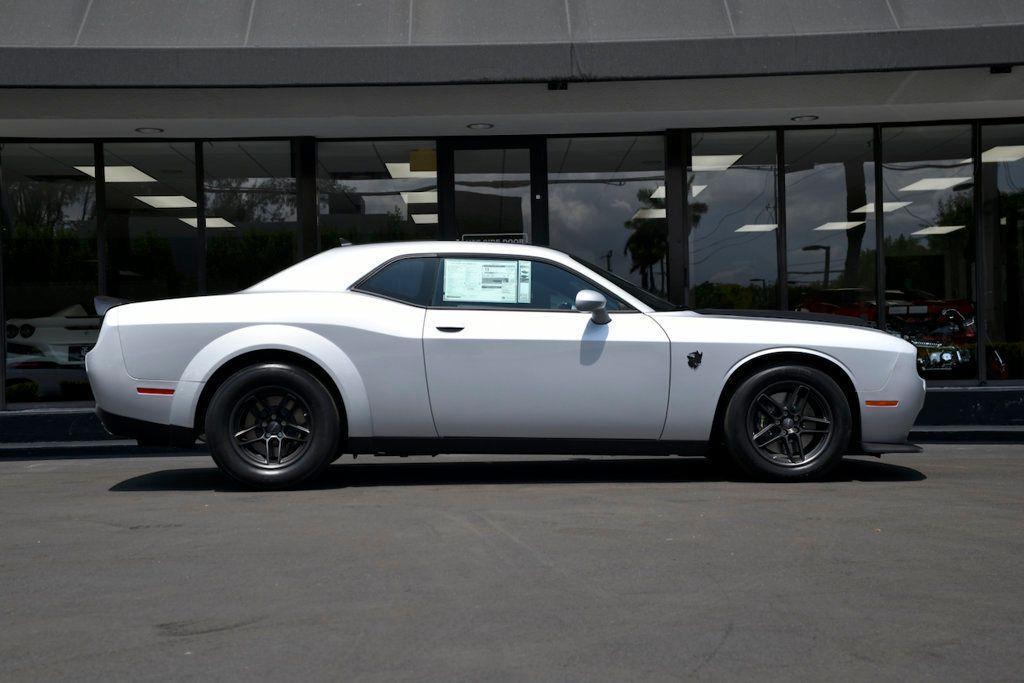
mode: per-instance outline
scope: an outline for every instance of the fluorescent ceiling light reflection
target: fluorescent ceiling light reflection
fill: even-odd
[[[911,233],[909,234],[919,236],[938,235],[944,235],[963,229],[966,225],[947,225],[945,226],[931,226]]]
[[[903,202],[882,202],[882,211],[886,213],[891,212],[910,205],[912,202],[907,201]],[[865,205],[854,210],[850,213],[874,213],[875,209],[875,204],[866,204]]]
[[[838,221],[834,222],[827,222],[813,229],[816,231],[835,231],[848,230],[858,226],[863,225],[866,221]]]
[[[666,209],[662,208],[641,208],[636,211],[631,218],[631,220],[646,219],[662,219],[666,218]]]
[[[438,214],[435,213],[431,214],[411,214],[411,217],[414,223],[419,224],[434,224],[438,223]]]
[[[664,185],[657,188],[650,196],[651,199],[665,199],[666,195],[666,190]]]
[[[162,209],[187,208],[194,208],[197,206],[196,202],[185,196],[144,196],[135,196],[136,199],[155,208]]]
[[[397,179],[426,178],[437,178],[436,171],[411,171],[409,162],[386,162],[385,165],[392,178]]]
[[[438,203],[438,191],[420,191],[418,192],[400,192],[402,198],[407,204],[422,203]]]
[[[737,229],[735,232],[768,232],[773,231],[777,228],[777,224],[746,224]]]
[[[236,227],[234,224],[220,217],[206,217],[206,228],[232,228]],[[198,227],[198,218],[180,218],[181,221],[194,228]]]
[[[694,197],[698,196],[703,190],[707,188],[707,185],[692,185],[691,192],[691,196]]]
[[[105,181],[109,183],[150,182],[157,182],[155,179],[136,168],[132,166],[104,166],[104,173]],[[91,177],[96,177],[96,171],[95,166],[75,166],[76,169]]]
[[[982,163],[1008,162],[1012,162],[1024,159],[1024,145],[1017,145],[1015,146],[996,146],[982,153]]]
[[[950,178],[925,178],[899,189],[900,192],[913,191],[930,191],[945,190],[970,181],[971,177],[954,177]]]
[[[726,170],[740,159],[743,155],[739,154],[737,155],[692,155],[691,166],[692,171],[713,171]]]

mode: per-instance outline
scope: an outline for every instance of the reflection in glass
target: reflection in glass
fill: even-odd
[[[884,129],[883,134],[884,246],[888,329],[917,346],[919,371],[927,378],[960,379],[977,377],[974,287],[974,233],[971,191],[973,187],[970,127],[965,126],[928,126]]]
[[[775,135],[772,131],[697,133],[692,136],[692,156],[688,170],[687,198],[692,224],[689,241],[690,257],[691,299],[695,308],[761,309],[776,307],[778,275],[776,241],[777,217],[776,148]]]
[[[596,264],[661,296],[667,293],[668,252],[665,214],[664,157],[664,139],[660,136],[553,138],[548,143],[548,189],[550,245]]]
[[[100,320],[95,308],[98,278],[95,220],[95,181],[83,168],[92,171],[94,157],[92,144],[5,144],[0,147],[0,161],[3,165],[3,209],[4,280],[0,293],[5,297],[7,318],[4,322],[7,357],[5,396],[10,403],[92,399],[84,369],[84,354],[96,341]]]
[[[210,293],[224,293],[243,289],[295,263],[298,257],[298,232],[296,182],[293,171],[291,144],[287,141],[220,141],[203,143],[205,179],[206,211],[207,288]]]
[[[986,327],[988,343],[986,353],[988,379],[1024,379],[1024,230],[1024,125],[984,126],[981,133],[984,249],[987,266],[983,274]]]
[[[439,238],[436,153],[432,141],[358,141],[354,142],[321,142],[318,146],[318,198],[322,250],[348,243],[353,244]]]
[[[105,173],[105,225],[110,247],[109,294],[135,301],[185,296],[196,293],[198,280],[196,230],[185,221],[196,216],[196,199],[194,145],[190,143],[110,143],[104,145]]]
[[[857,317],[877,323],[875,219],[874,210],[874,166],[871,128],[813,129],[788,131],[785,135],[785,157],[788,302],[792,309]]]
[[[492,241],[527,242],[531,241],[531,206],[530,149],[465,149],[454,151],[454,178],[455,184],[454,217],[456,229],[460,239],[474,239]]]

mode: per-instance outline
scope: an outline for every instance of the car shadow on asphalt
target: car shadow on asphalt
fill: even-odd
[[[503,461],[351,463],[331,465],[323,476],[298,490],[314,490],[385,486],[431,486],[491,484],[673,483],[726,482],[758,482],[728,471],[702,458],[611,458],[604,457],[546,461]],[[111,486],[110,491],[250,491],[245,487],[234,482],[212,466],[161,470],[132,477]],[[912,482],[925,480],[926,476],[914,468],[868,459],[846,458],[827,481],[832,482]]]

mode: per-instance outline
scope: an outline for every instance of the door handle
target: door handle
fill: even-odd
[[[440,332],[451,333],[455,333],[460,332],[465,328],[460,326],[439,326],[435,328]]]

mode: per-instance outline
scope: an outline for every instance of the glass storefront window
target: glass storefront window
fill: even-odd
[[[453,214],[456,231],[460,239],[471,240],[521,242],[532,242],[531,152],[530,148],[453,149],[454,201]]]
[[[3,234],[4,280],[0,294],[5,296],[6,400],[12,404],[64,400],[92,400],[84,368],[84,354],[96,341],[100,320],[96,310],[97,274],[95,183],[92,176],[94,153],[92,144],[5,144],[0,147],[4,215],[0,217]]]
[[[988,342],[986,350],[987,379],[1024,379],[1024,248],[1024,124],[981,127],[983,217],[983,246],[986,266],[982,275],[984,286],[984,309]]]
[[[134,301],[187,296],[197,293],[198,277],[197,241],[194,226],[187,222],[196,216],[196,195],[194,145],[190,143],[108,143],[103,145],[105,165],[105,228],[109,243],[108,294]]]
[[[321,249],[350,244],[439,238],[436,150],[432,141],[360,141],[356,142],[320,142],[317,147],[318,175],[317,179]]]
[[[224,293],[243,289],[295,263],[299,253],[299,233],[296,180],[293,165],[292,144],[288,141],[236,141],[205,142],[203,147],[206,235],[207,292]]]
[[[877,324],[876,263],[876,229],[874,207],[874,172],[872,130],[868,128],[814,129],[787,131],[785,135],[786,228],[788,300],[790,309],[857,317]]]
[[[776,137],[772,130],[716,133],[697,133],[692,136],[692,154],[687,173],[687,198],[692,228],[689,236],[691,301],[694,308],[770,309],[778,306],[777,227]]]
[[[918,348],[918,366],[923,376],[935,379],[969,379],[977,376],[974,282],[975,245],[972,206],[973,172],[969,125],[887,128],[882,131],[884,238],[887,325],[890,331],[907,339]]]
[[[664,138],[660,136],[624,136],[620,137],[591,137],[550,139],[548,143],[548,189],[550,245],[601,267],[663,297],[667,294],[668,252],[665,213]]]

